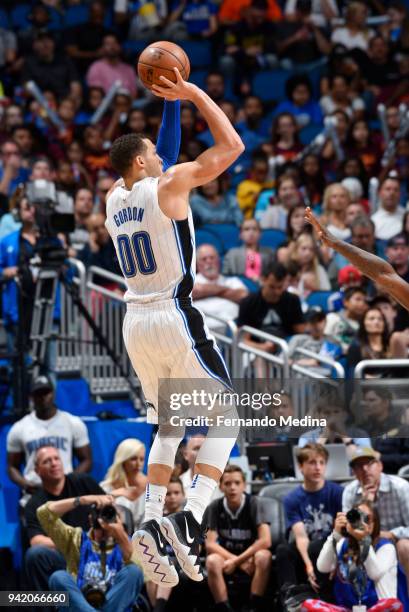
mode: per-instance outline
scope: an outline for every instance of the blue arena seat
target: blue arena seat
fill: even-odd
[[[10,27],[8,14],[7,14],[6,10],[0,8],[0,27],[7,29]]]
[[[135,56],[139,54],[147,45],[146,41],[135,41],[127,40],[122,43],[122,47],[125,53],[129,56]]]
[[[300,137],[301,143],[305,146],[309,144],[315,137],[323,131],[323,127],[319,125],[315,124],[310,124],[303,128],[300,132]]]
[[[205,87],[205,85],[206,77],[208,72],[209,71],[200,69],[201,70],[193,70],[190,75],[189,80],[189,81],[193,83],[202,89],[206,88]]]
[[[214,233],[210,231],[203,229],[195,229],[195,234],[196,248],[204,244],[210,244],[215,247],[220,256],[224,254],[224,249],[223,244],[220,238]]]
[[[211,46],[210,42],[206,41],[179,41],[179,45],[183,48],[187,55],[188,55],[191,67],[194,68],[208,67],[211,63]]]
[[[314,291],[307,297],[306,301],[309,306],[318,306],[322,308],[325,312],[329,312],[328,304],[328,300],[330,296],[335,292],[332,291]]]
[[[241,280],[248,290],[253,293],[259,291],[260,287],[256,282],[250,279],[243,275],[239,275],[240,280]]]
[[[81,5],[76,5],[68,6],[65,12],[64,19],[64,27],[69,28],[86,23],[88,18],[89,10],[88,6],[79,4]]]
[[[232,224],[207,224],[202,226],[201,230],[202,229],[212,233],[216,234],[221,241],[223,245],[224,252],[227,252],[231,248],[238,247],[241,243],[239,235],[240,229],[236,225]]]
[[[11,12],[11,23],[13,28],[18,29],[26,28],[29,24],[27,18],[31,10],[30,4],[21,4],[13,8]]]
[[[255,95],[259,96],[262,100],[267,101],[273,100],[279,102],[283,101],[285,98],[285,85],[287,80],[292,76],[292,72],[284,70],[273,70],[269,71],[263,71],[256,74],[253,80],[253,91]]]
[[[283,243],[287,240],[287,236],[285,232],[277,229],[264,229],[261,234],[260,245],[263,246],[267,246],[276,249]]]

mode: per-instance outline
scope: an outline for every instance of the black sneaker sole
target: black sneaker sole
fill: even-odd
[[[175,568],[169,561],[167,557],[160,556],[157,546],[153,537],[149,532],[142,530],[137,530],[132,538],[132,545],[143,568],[144,573],[148,579],[158,585],[175,586],[179,583],[179,577]]]
[[[204,577],[200,570],[200,566],[197,565],[198,558],[188,553],[190,549],[187,545],[183,545],[180,541],[173,524],[166,516],[160,521],[160,528],[163,535],[172,547],[179,564],[182,570],[188,577],[194,581],[200,582],[203,581]]]

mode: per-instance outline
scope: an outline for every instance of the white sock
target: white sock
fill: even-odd
[[[199,524],[201,524],[204,512],[210,501],[217,484],[215,480],[200,474],[196,474],[188,491],[187,496],[187,502],[184,508],[184,511],[191,511],[194,517]]]
[[[167,490],[166,486],[157,485],[148,483],[146,488],[145,501],[145,506],[144,523],[155,518],[158,522],[162,519],[163,513],[163,509]]]

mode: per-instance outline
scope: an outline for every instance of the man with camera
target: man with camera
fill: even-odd
[[[381,536],[394,542],[397,548],[398,558],[406,575],[409,591],[409,482],[397,476],[384,474],[379,453],[371,448],[358,447],[351,458],[350,464],[356,479],[347,485],[344,490],[342,500],[343,511],[345,511],[352,507],[363,497],[376,504],[379,513],[381,529]]]
[[[53,541],[66,560],[67,570],[58,570],[49,577],[49,590],[69,592],[70,612],[90,612],[96,609],[101,609],[105,612],[117,612],[125,610],[134,603],[143,585],[144,579],[143,574],[134,557],[132,546],[114,504],[114,497],[110,495],[86,495],[84,496],[49,502],[38,508],[37,515],[43,529]],[[73,527],[63,522],[62,517],[67,513],[81,506],[90,506],[90,529],[87,533],[79,527]]]

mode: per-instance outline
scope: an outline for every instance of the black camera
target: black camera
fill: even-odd
[[[102,519],[105,523],[112,523],[116,522],[117,518],[117,512],[114,506],[110,504],[98,509],[96,504],[91,504],[92,523],[94,529],[102,529],[98,519]]]
[[[364,524],[368,524],[369,520],[367,515],[359,510],[360,509],[353,508],[346,513],[346,517],[347,521],[353,529],[362,529],[364,526]]]
[[[75,227],[75,220],[73,206],[67,202],[60,202],[55,184],[53,182],[42,179],[39,179],[28,182],[25,189],[28,200],[35,206],[36,222],[39,229],[40,235],[48,236],[56,236],[59,232],[64,233],[74,232]]]
[[[89,604],[96,609],[100,609],[104,605],[106,597],[105,596],[108,589],[106,583],[102,581],[98,582],[99,581],[92,582],[90,581],[85,584],[82,589],[82,593]]]

